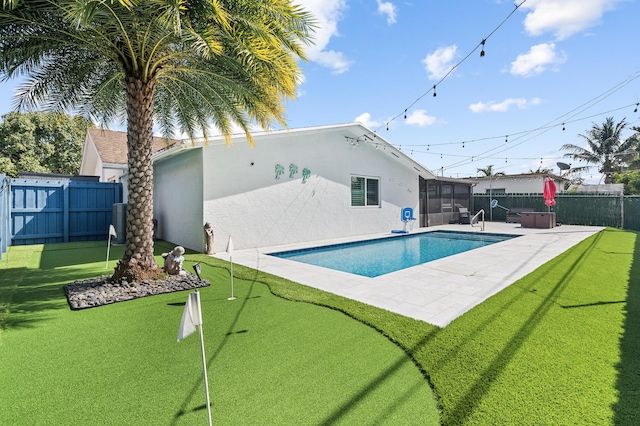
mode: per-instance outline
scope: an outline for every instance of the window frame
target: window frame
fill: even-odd
[[[350,175],[350,189],[351,201],[350,203],[351,207],[360,208],[381,208],[380,185],[381,179],[377,177],[361,175]],[[361,193],[354,193],[354,183],[358,180],[360,183],[360,189],[355,189]],[[354,204],[354,200],[358,201],[362,203]],[[375,188],[371,185],[375,183]]]

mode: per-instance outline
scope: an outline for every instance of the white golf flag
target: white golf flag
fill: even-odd
[[[195,325],[202,325],[202,318],[200,304],[199,292],[191,292],[186,302],[180,326],[177,341],[179,342],[190,335],[195,332]]]
[[[116,231],[113,225],[111,224],[109,228],[109,236],[113,236],[113,237],[117,238],[117,236]]]
[[[232,256],[234,249],[234,248],[231,236],[229,236],[228,244],[226,249],[226,253],[227,253],[231,256]]]

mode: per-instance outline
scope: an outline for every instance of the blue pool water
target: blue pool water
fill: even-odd
[[[281,252],[271,253],[273,256],[369,277],[375,277],[442,258],[516,237],[516,235],[475,233],[448,231],[434,231],[430,232],[382,238],[372,240]]]

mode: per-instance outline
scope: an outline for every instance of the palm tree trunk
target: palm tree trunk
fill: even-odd
[[[128,194],[126,248],[123,258],[119,261],[112,278],[116,281],[140,282],[145,279],[153,279],[163,272],[158,267],[154,257],[153,236],[153,167],[152,159],[153,137],[153,100],[155,85],[153,79],[146,83],[135,77],[127,77],[125,82],[127,94],[127,121],[128,129],[127,134],[128,156]]]

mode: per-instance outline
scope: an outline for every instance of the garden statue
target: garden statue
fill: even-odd
[[[182,264],[184,260],[183,253],[184,255],[185,250],[182,246],[177,246],[169,253],[163,253],[162,256],[164,259],[164,263],[163,270],[171,275],[185,275],[188,273],[182,269]]]
[[[214,247],[214,234],[213,229],[210,223],[206,222],[204,226],[205,240],[205,253],[209,255],[215,254]]]

